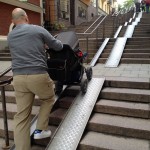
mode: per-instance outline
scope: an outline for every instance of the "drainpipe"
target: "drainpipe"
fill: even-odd
[[[96,14],[98,17],[98,8],[99,6],[98,7],[98,3],[99,5],[98,0],[96,0]]]
[[[42,27],[44,22],[43,21],[43,12],[44,14],[43,9],[43,0],[40,0],[41,13],[40,16],[41,14],[41,23]]]

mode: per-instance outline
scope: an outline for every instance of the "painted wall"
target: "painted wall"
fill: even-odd
[[[17,7],[7,4],[6,4],[2,2],[0,2],[0,35],[7,35],[9,31],[9,28],[11,24],[11,14],[13,9]],[[31,24],[33,24],[40,25],[41,23],[40,17],[40,13],[35,12],[28,10],[25,9],[25,10],[27,13]]]
[[[78,0],[76,0],[75,5],[76,3],[75,8],[76,6],[75,11],[75,25],[81,24],[82,22],[86,22],[87,20],[87,16],[88,18],[87,14],[88,6],[82,2]]]
[[[38,6],[40,6],[40,0],[28,0],[28,2]]]

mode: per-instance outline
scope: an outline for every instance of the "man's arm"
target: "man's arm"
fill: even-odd
[[[62,42],[61,41],[54,38],[47,30],[42,27],[39,27],[43,29],[41,29],[42,31],[42,33],[43,39],[46,45],[51,49],[56,50],[54,51],[58,51],[62,50],[63,46]]]

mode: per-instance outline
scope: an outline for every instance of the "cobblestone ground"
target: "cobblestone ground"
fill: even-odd
[[[96,76],[100,76],[98,77],[103,76],[108,77],[112,76],[111,77],[117,76],[122,77],[128,77],[145,78],[150,78],[150,64],[122,64],[120,65],[116,68],[107,68],[106,69],[105,64],[97,64],[97,65],[93,67],[93,75]],[[9,61],[0,61],[0,72],[4,71],[5,70],[9,67],[11,66],[11,62]],[[85,64],[83,65],[86,67],[89,65]]]

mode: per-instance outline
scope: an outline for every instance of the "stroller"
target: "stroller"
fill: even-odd
[[[55,82],[55,91],[59,91],[61,92],[63,85],[79,85],[81,89],[82,93],[86,93],[87,89],[88,81],[90,81],[92,77],[92,69],[91,67],[85,68],[83,65],[84,58],[86,57],[85,54],[82,53],[79,48],[79,42],[76,33],[72,31],[68,31],[66,32],[62,32],[57,35],[56,39],[60,40],[63,44],[63,49],[60,51],[55,51],[51,49],[48,51],[47,52],[49,56],[47,60],[48,70],[48,72],[50,76]],[[86,78],[83,78],[84,74],[85,72],[86,74]]]

